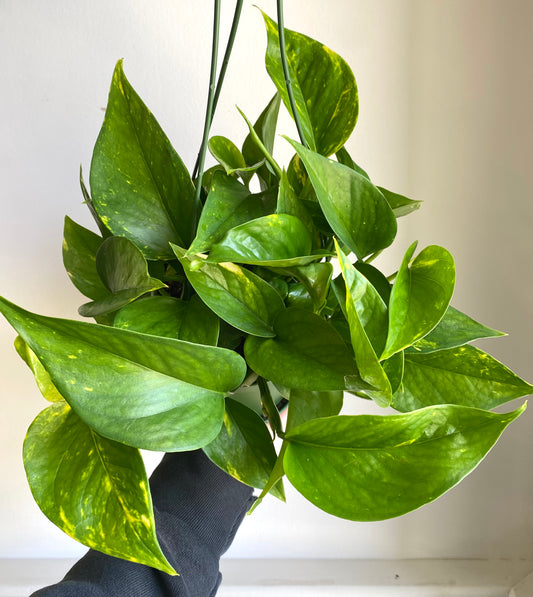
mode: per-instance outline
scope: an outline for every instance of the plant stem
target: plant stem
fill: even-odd
[[[305,138],[297,109],[291,82],[287,57],[284,26],[283,7],[283,0],[277,0],[277,9],[278,31],[280,50],[281,63],[285,79],[285,83],[291,109],[298,133],[301,143],[306,147],[308,147]]]
[[[219,34],[220,24],[220,0],[214,0],[214,17],[212,47],[209,90],[202,142],[198,158],[198,170],[192,222],[192,238],[195,237],[200,208],[201,182],[203,174],[210,127],[212,121],[214,101],[215,87],[217,64]]]
[[[383,251],[383,249],[380,250],[372,254],[364,260],[364,263],[369,264],[379,256]]]
[[[258,377],[257,382],[260,392],[262,408],[268,420],[272,430],[278,436],[283,432],[280,415],[274,402],[268,386],[268,382],[262,377]]]
[[[237,31],[244,0],[237,0],[232,24],[227,44],[215,90],[211,117],[211,121],[215,113],[230,58]],[[200,153],[199,153],[194,167],[192,179],[196,178],[198,172],[200,157]]]

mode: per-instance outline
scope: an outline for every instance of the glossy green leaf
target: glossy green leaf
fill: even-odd
[[[312,264],[278,270],[289,276],[291,276],[299,280],[307,292],[313,303],[313,310],[317,313],[321,311],[325,304],[329,291],[333,270],[333,266],[330,262],[312,263]]]
[[[412,200],[402,195],[390,191],[382,187],[377,187],[381,192],[389,204],[394,214],[398,218],[407,215],[419,209],[423,201],[416,200]]]
[[[45,515],[63,531],[86,546],[116,557],[153,567],[169,574],[176,574],[161,550],[156,537],[154,516],[147,476],[141,456],[138,450],[107,439],[97,434],[88,426],[63,402],[58,402],[41,412],[30,426],[24,445],[24,462],[29,483],[34,498]]]
[[[101,219],[114,235],[127,237],[137,245],[148,259],[173,257],[169,241],[188,246],[191,237],[194,189],[189,173],[152,114],[138,96],[125,77],[120,59],[114,71],[104,122],[95,146],[91,164],[90,183],[94,207]]]
[[[245,186],[232,177],[221,172],[214,175],[210,189],[198,223],[197,234],[188,251],[190,253],[199,253],[209,250],[214,243],[222,239],[227,231],[241,224],[264,215],[263,203],[259,195],[252,195]]]
[[[78,224],[66,216],[64,223],[64,232],[62,249],[63,261],[66,271],[75,287],[84,295],[94,300],[100,299],[108,295],[108,291],[99,276],[96,267],[96,254],[104,239],[100,236]]]
[[[305,139],[311,149],[323,155],[330,155],[342,147],[353,131],[358,115],[358,96],[356,83],[352,72],[344,60],[337,54],[322,44],[300,33],[285,29],[286,52],[288,63],[290,80]],[[267,30],[268,42],[265,60],[267,70],[290,113],[291,113],[281,59],[277,24],[263,13]]]
[[[426,336],[407,349],[407,352],[431,352],[463,345],[476,339],[503,336],[504,333],[485,326],[477,322],[468,316],[454,308],[450,305],[443,317],[435,328]]]
[[[246,169],[247,165],[241,152],[231,140],[223,136],[220,135],[209,138],[208,149],[213,156],[225,169],[227,174],[231,174],[234,170]]]
[[[302,201],[297,196],[288,179],[287,173],[283,169],[279,185],[276,209],[276,213],[281,214],[288,214],[296,217],[303,222],[308,231],[312,236],[313,246],[319,248],[320,246],[320,239],[316,232],[312,218]]]
[[[202,449],[213,462],[233,477],[250,486],[261,489],[266,485],[276,460],[276,454],[270,434],[261,417],[252,410],[237,401],[227,398],[223,427],[218,436],[209,444]],[[272,490],[272,494],[284,501],[283,486],[276,485]]]
[[[392,392],[389,380],[379,361],[374,348],[376,341],[382,346],[386,337],[387,323],[387,312],[386,307],[376,290],[351,264],[336,243],[337,253],[341,270],[346,286],[346,311],[350,332],[351,341],[359,373],[363,380],[373,387],[365,393],[379,405],[385,407],[390,405],[392,398]]]
[[[360,261],[354,262],[354,267],[368,280],[377,291],[386,305],[389,304],[391,289],[391,285],[383,273],[371,264]]]
[[[244,350],[247,363],[258,374],[274,383],[290,388],[315,391],[343,390],[347,388],[345,377],[349,376],[353,381],[360,380],[353,356],[349,349],[333,327],[322,318],[309,311],[296,308],[289,308],[280,312],[274,322],[274,330],[276,337],[267,339],[249,336],[245,343]],[[369,387],[361,382],[360,387]]]
[[[258,118],[253,127],[259,138],[267,150],[271,153],[273,152],[276,128],[281,100],[280,94],[276,93]],[[245,163],[250,166],[262,160],[263,155],[249,133],[244,142],[242,149],[242,154],[245,159]]]
[[[395,353],[409,346],[430,332],[439,322],[446,312],[453,293],[455,281],[455,268],[453,258],[447,250],[435,245],[428,246],[411,262],[417,243],[413,243],[406,252],[392,289],[389,307],[389,331],[382,359],[390,357]]]
[[[114,326],[123,329],[159,336],[173,338],[195,343],[216,346],[218,341],[219,331],[219,318],[195,295],[187,301],[168,296],[154,296],[143,298],[124,307],[115,315]]]
[[[172,246],[184,268],[187,278],[204,303],[222,319],[231,325],[249,334],[266,337],[274,336],[273,321],[277,313],[284,308],[283,302],[276,290],[261,278],[252,272],[233,263],[209,263],[203,259],[187,256],[185,251],[178,247]]]
[[[268,152],[272,155],[273,151],[275,136],[281,99],[280,95],[277,92],[263,111],[253,126],[253,128],[259,139]],[[249,133],[242,146],[242,153],[246,162],[250,166],[260,163],[264,158],[264,154]],[[260,182],[263,189],[269,188],[275,184],[275,176],[272,172],[269,164],[265,162],[257,171]]]
[[[404,374],[404,350],[396,353],[387,359],[381,362],[381,364],[389,380],[393,394],[398,391],[402,383]]]
[[[409,411],[435,404],[456,404],[486,409],[492,409],[513,399],[533,393],[533,386],[521,379],[493,357],[473,346],[467,345],[423,354],[405,353],[405,368],[402,386],[393,398],[393,408],[402,411]]]
[[[313,419],[338,415],[341,410],[343,403],[343,391],[317,391],[289,389],[289,405],[288,409],[286,430],[287,432],[305,422]]]
[[[361,175],[370,181],[370,177],[365,170],[360,167],[352,158],[344,146],[338,150],[335,155],[338,162],[354,170]]]
[[[376,354],[380,354],[386,342],[388,325],[388,313],[386,305],[377,291],[364,275],[355,267],[351,263],[340,249],[337,242],[335,243],[342,274],[348,291],[356,311],[357,317]],[[347,307],[346,314],[350,313]]]
[[[82,305],[79,309],[79,315],[92,317],[115,311],[120,308],[145,294],[165,287],[164,283],[150,276],[148,270],[148,265],[141,251],[128,238],[112,236],[106,239],[97,251],[95,265],[98,273],[107,290],[107,294],[92,302]]]
[[[51,402],[55,402],[63,400],[63,398],[53,383],[48,373],[34,353],[20,335],[15,340],[15,348],[18,354],[28,366],[34,375],[38,388],[45,399]]]
[[[229,230],[223,238],[212,246],[209,255],[209,262],[235,262],[239,263],[282,267],[293,265],[306,264],[310,260],[322,259],[322,255],[316,256],[311,256],[311,238],[304,224],[297,217],[286,214],[271,214],[247,222]]]
[[[353,170],[341,164],[309,150],[294,141],[289,140],[305,165],[324,215],[334,232],[345,245],[361,259],[390,245],[394,239],[397,229],[396,218],[381,192],[367,179]]]
[[[159,451],[178,451],[195,449],[208,443],[219,433],[223,418],[224,394],[238,387],[244,378],[246,371],[244,360],[233,351],[87,323],[46,317],[28,312],[0,298],[0,310],[33,351],[49,373],[55,386],[79,416],[98,433],[115,440],[136,447]]]
[[[447,405],[432,407],[406,414],[386,416],[367,415],[330,417],[306,422],[288,433],[286,439],[289,443],[284,459],[285,474],[297,490],[318,507],[338,517],[361,521],[381,520],[399,516],[430,502],[457,484],[478,465],[507,426],[523,412],[525,406],[509,414],[498,414],[471,408]]]

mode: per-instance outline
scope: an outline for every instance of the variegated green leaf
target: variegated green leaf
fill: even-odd
[[[289,69],[289,76],[305,138],[310,148],[327,157],[342,147],[353,131],[358,115],[358,96],[356,83],[352,71],[340,56],[322,44],[300,33],[285,29],[286,51]],[[281,59],[277,24],[263,12],[268,38],[268,43],[265,61],[267,70],[290,113],[290,108]]]
[[[105,438],[97,434],[78,417],[65,402],[57,402],[40,413],[29,428],[24,444],[24,462],[29,483],[34,498],[45,515],[63,531],[86,546],[113,556],[153,567],[169,574],[176,574],[161,550],[156,536],[153,510],[146,472],[138,450]]]
[[[191,239],[194,189],[189,173],[156,120],[126,79],[121,60],[117,63],[113,76],[105,118],[94,149],[91,165],[90,180],[93,204],[100,218],[115,236],[126,236],[150,259],[174,257],[169,245],[169,241],[188,246]]]

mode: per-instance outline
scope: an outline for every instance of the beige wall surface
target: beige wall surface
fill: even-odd
[[[393,272],[410,241],[447,246],[457,259],[458,281],[454,304],[478,320],[509,333],[508,337],[482,345],[520,374],[533,381],[531,297],[533,293],[531,229],[533,222],[533,174],[532,170],[533,42],[533,3],[528,0],[331,0],[286,1],[286,26],[319,39],[346,58],[356,74],[360,95],[360,119],[348,149],[378,184],[424,201],[421,211],[402,221],[396,247],[383,255],[384,268]],[[211,2],[115,0],[33,2],[29,0],[0,1],[0,224],[0,294],[35,312],[72,318],[83,299],[71,286],[60,262],[63,215],[91,227],[76,181],[81,162],[87,178],[92,148],[100,126],[114,62],[123,57],[127,76],[161,123],[185,163],[192,168],[201,137],[210,46]],[[343,522],[321,512],[290,490],[286,506],[269,499],[244,523],[229,554],[234,557],[393,558],[501,558],[533,560],[533,432],[533,415],[527,411],[470,477],[438,501],[400,519],[370,524]],[[0,557],[71,556],[85,551],[49,523],[33,502],[25,480],[20,450],[26,429],[44,404],[28,372],[11,347],[15,335],[3,319],[0,324],[0,453],[2,476],[0,496]],[[240,142],[247,133],[234,104],[254,118],[274,91],[263,67],[265,36],[259,11],[246,1],[241,29],[213,131]],[[274,15],[274,0],[257,0],[261,8]],[[230,5],[224,10],[224,30],[230,29]],[[283,119],[282,132],[295,135],[288,118]],[[349,398],[348,412],[361,412],[362,407]]]

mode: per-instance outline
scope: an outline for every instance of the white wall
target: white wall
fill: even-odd
[[[519,373],[533,379],[529,347],[532,250],[531,108],[533,95],[531,67],[533,6],[528,0],[449,0],[440,3],[421,0],[337,0],[329,2],[295,0],[286,3],[286,26],[318,38],[345,57],[356,73],[360,91],[360,119],[349,149],[379,184],[425,201],[422,211],[402,223],[397,248],[383,258],[391,271],[411,240],[443,244],[455,253],[459,273],[455,305],[488,324],[511,333],[490,346],[492,351]],[[33,2],[29,0],[4,0],[0,4],[0,46],[2,86],[0,97],[0,293],[32,311],[72,318],[83,299],[71,286],[61,266],[61,235],[63,214],[91,226],[78,189],[77,176],[80,162],[88,173],[92,147],[100,126],[114,62],[123,56],[127,76],[161,123],[187,165],[192,166],[201,136],[210,46],[211,2],[117,0]],[[438,558],[533,558],[533,478],[530,465],[533,442],[531,413],[526,413],[504,436],[500,444],[466,481],[437,502],[397,520],[370,524],[346,523],[320,512],[291,490],[286,505],[268,499],[244,524],[229,554],[235,557]],[[46,521],[32,501],[23,473],[21,447],[26,427],[44,405],[29,374],[12,349],[13,331],[0,321],[0,449],[2,468],[0,499],[0,557],[71,556],[85,551]],[[234,107],[235,103],[254,118],[271,95],[272,86],[262,67],[265,39],[260,13],[247,2],[232,64],[213,131],[241,141],[247,132]],[[261,8],[274,15],[274,0],[257,0]],[[232,17],[228,8],[224,21],[227,30]]]

